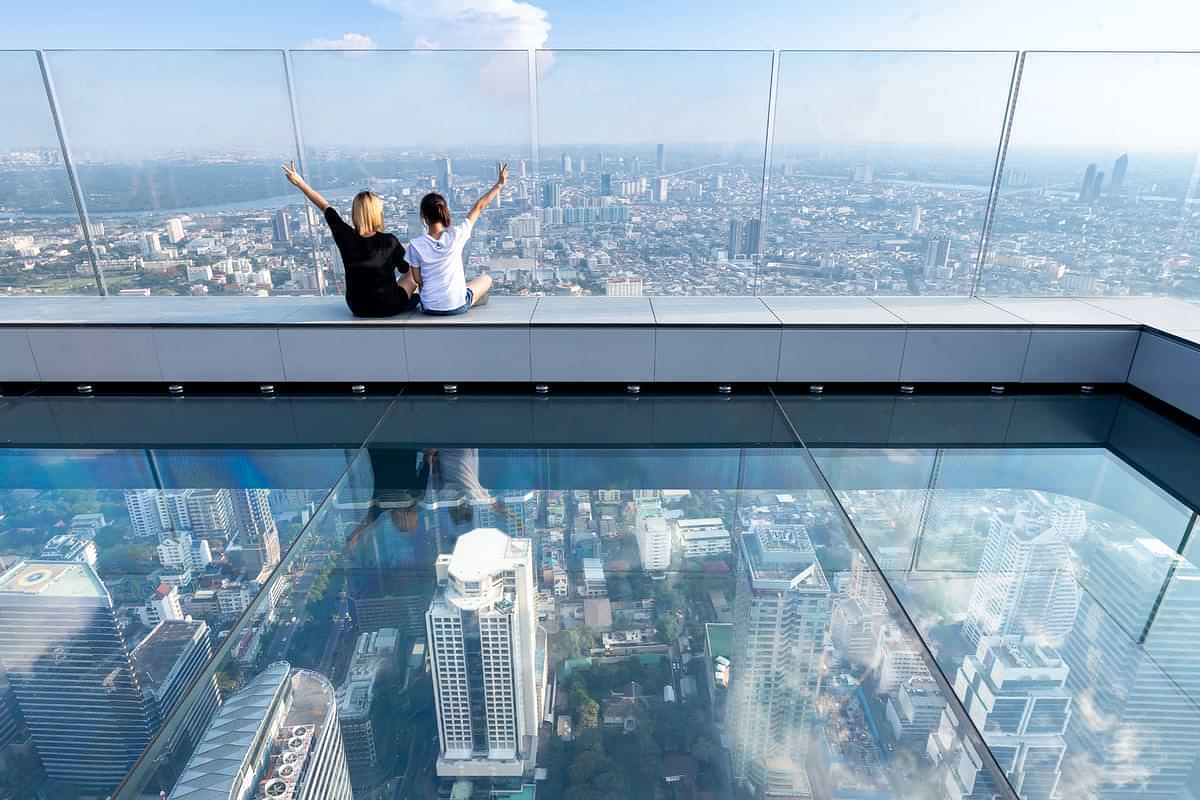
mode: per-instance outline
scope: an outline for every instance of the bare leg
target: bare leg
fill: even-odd
[[[411,270],[404,273],[397,282],[398,286],[411,296],[417,292],[419,287],[413,276]]]
[[[488,295],[492,286],[493,282],[489,275],[480,275],[467,282],[467,287],[472,290],[473,298],[472,306],[479,306],[486,303]]]

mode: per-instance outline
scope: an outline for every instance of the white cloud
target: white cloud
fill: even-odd
[[[374,6],[399,14],[410,27],[423,30],[416,40],[416,46],[424,49],[435,47],[501,49],[537,49],[545,46],[551,27],[546,10],[531,3],[514,0],[370,0]]]
[[[369,35],[347,32],[339,38],[333,39],[318,38],[310,40],[303,45],[304,49],[329,49],[352,50],[375,49],[377,45]]]

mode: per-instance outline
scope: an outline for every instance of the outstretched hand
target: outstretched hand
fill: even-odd
[[[294,186],[299,187],[305,184],[304,180],[296,169],[294,160],[282,165],[282,168],[286,178]]]
[[[497,167],[498,169],[498,178],[497,183],[502,186],[506,184],[508,179],[508,163],[498,163]]]

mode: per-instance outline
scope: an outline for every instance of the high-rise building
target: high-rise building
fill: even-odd
[[[290,221],[286,211],[287,210],[282,208],[277,210],[273,218],[273,241],[277,243],[291,243],[291,238]]]
[[[572,160],[569,155],[564,153],[561,157],[561,174],[565,177],[571,177],[573,173],[572,164]]]
[[[165,228],[168,239],[171,244],[177,244],[185,238],[185,234],[182,219],[178,218],[171,218],[166,221]]]
[[[885,713],[895,739],[909,750],[925,753],[929,736],[938,726],[946,701],[945,697],[932,677],[914,677],[899,686],[886,700]]]
[[[151,258],[161,255],[163,251],[160,236],[157,232],[149,232],[143,235],[142,248],[143,256]]]
[[[909,237],[917,236],[921,232],[923,221],[923,208],[920,206],[914,206],[912,216],[909,227]]]
[[[661,143],[657,145],[656,152],[656,170],[660,175],[665,172],[666,166],[666,154],[665,145]]]
[[[955,691],[1021,800],[1045,800],[1076,795],[1058,793],[1066,744],[1064,735],[1072,715],[1072,695],[1065,687],[1069,669],[1056,651],[1040,644],[1032,637],[986,637],[980,641],[975,654],[966,657],[956,673]],[[943,768],[943,777],[939,782],[948,800],[991,798],[997,789],[992,774],[979,764],[974,754],[959,738],[956,718],[945,708],[937,730],[930,735],[928,755]]]
[[[511,538],[499,530],[482,528],[465,533],[458,539],[452,555],[440,555],[436,563],[438,588],[426,614],[427,636],[431,651],[440,748],[436,774],[445,777],[520,777],[536,764],[538,729],[542,715],[546,654],[537,629],[531,540]]]
[[[661,511],[661,502],[652,500],[652,505],[642,501],[637,501],[636,535],[643,571],[662,571],[670,568],[672,553],[672,536],[670,528]],[[653,513],[653,507],[657,507],[657,513]]]
[[[17,740],[21,733],[21,727],[18,714],[15,695],[4,676],[0,672],[0,751],[4,750],[9,744]]]
[[[630,159],[630,172],[632,176],[636,177],[640,175],[642,171],[642,166],[640,157],[635,156]]]
[[[970,600],[963,632],[973,644],[988,636],[1029,635],[1035,633],[1052,640],[1061,640],[1073,626],[1080,601],[1080,587],[1074,576],[1068,544],[1055,529],[1020,508],[994,513],[989,526],[989,532]]]
[[[560,205],[561,184],[555,181],[548,181],[543,184],[542,191],[542,208],[555,208]]]
[[[761,223],[758,218],[744,220],[734,219],[730,221],[728,241],[728,256],[732,259],[738,256],[752,256],[761,254]]]
[[[170,794],[170,800],[203,800],[207,798],[286,798],[290,800],[352,800],[353,796],[339,724],[335,690],[324,676],[310,670],[293,670],[287,662],[274,662],[252,679],[242,690],[226,700],[209,725]]]
[[[1122,154],[1114,163],[1112,174],[1109,187],[1109,195],[1114,198],[1119,197],[1123,194],[1125,181],[1129,160],[1128,154]]]
[[[1103,181],[1105,173],[1102,170],[1098,170],[1094,176],[1092,185],[1089,194],[1089,199],[1094,202],[1098,200],[1101,196],[1103,187]]]
[[[938,276],[939,272],[949,268],[950,242],[949,238],[935,237],[930,239],[928,243],[924,267],[924,279],[930,280]]]
[[[165,567],[181,571],[202,572],[213,561],[209,544],[206,539],[194,539],[189,533],[182,533],[176,536],[167,536],[161,539],[157,549],[157,553],[160,563]]]
[[[270,489],[239,489],[231,492],[235,520],[238,528],[238,540],[245,563],[244,568],[252,576],[265,569],[273,568],[280,561],[280,546],[277,527],[270,508]]]
[[[808,755],[809,734],[822,684],[824,643],[829,629],[831,610],[831,589],[808,536],[801,526],[777,528],[762,524],[740,535],[734,615],[734,652],[740,654],[730,683],[730,728],[734,778],[761,789],[773,776],[787,771],[794,779],[807,785],[805,766]]]
[[[1094,181],[1097,170],[1097,164],[1091,162],[1086,168],[1079,193],[1077,198],[1079,202],[1088,202],[1091,198],[1091,193],[1094,185]]]
[[[524,178],[528,177],[528,172],[527,161],[524,159],[520,159],[518,162],[518,174],[520,178]]]
[[[87,562],[25,561],[0,574],[0,660],[47,776],[100,795],[113,790],[136,761],[155,730],[157,711],[140,688],[110,594]]]
[[[668,178],[664,176],[659,176],[654,179],[654,201],[658,203],[666,203],[668,198]]]
[[[587,163],[585,159],[581,157],[578,161],[576,166],[578,175],[581,176],[585,175],[587,172]]]
[[[177,586],[164,582],[154,589],[139,611],[142,620],[145,625],[152,627],[165,620],[180,620],[184,618],[182,607]]]
[[[145,696],[152,701],[156,714],[156,728],[171,718],[191,686],[212,657],[212,647],[208,625],[204,622],[188,620],[162,620],[132,652],[131,657],[139,683]],[[207,727],[220,703],[220,695],[214,674],[206,680],[204,690],[186,713],[183,722],[164,734],[170,736],[169,750],[175,752],[181,744],[195,745]]]
[[[357,640],[355,650],[348,667],[345,681],[337,691],[339,721],[347,762],[353,784],[365,782],[370,776],[370,771],[377,763],[376,733],[372,718],[372,711],[377,679],[382,672],[394,666],[400,641],[398,629],[385,628],[361,634]]]
[[[437,188],[443,192],[448,192],[453,188],[454,182],[454,176],[452,166],[452,160],[448,157],[443,157],[438,163]]]
[[[603,197],[609,197],[613,195],[612,186],[612,175],[609,173],[602,173],[600,176],[600,195]]]
[[[1196,670],[1196,643],[1200,638],[1200,570],[1161,540],[1144,533],[1131,541],[1113,537],[1088,550],[1087,592],[1082,595],[1077,619],[1060,650],[1070,670],[1066,687],[1084,701],[1067,730],[1067,755],[1063,784],[1066,789],[1085,785],[1096,800],[1124,800],[1186,797],[1200,744],[1200,718],[1189,701],[1200,693],[1200,670]]]

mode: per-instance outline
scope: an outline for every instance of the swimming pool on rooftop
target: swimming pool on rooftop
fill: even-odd
[[[436,395],[6,397],[0,406],[0,667],[0,743],[10,743],[2,774],[48,796],[188,797],[222,776],[203,762],[222,708],[244,714],[248,697],[292,672],[329,689],[292,707],[333,728],[326,695],[360,693],[360,709],[339,698],[340,736],[355,797],[433,797],[471,779],[475,796],[711,797],[1195,797],[1200,759],[1200,578],[1192,541],[1200,498],[1200,437],[1191,425],[1127,395],[796,395],[769,392],[701,395]],[[529,767],[520,775],[438,777],[441,727],[427,614],[440,596],[438,558],[450,563],[461,536],[480,527],[530,542],[533,602],[535,664],[520,667],[538,687],[535,736],[518,745]],[[90,679],[152,709],[115,717],[124,749],[73,752],[54,698],[88,697]],[[55,599],[54,587],[21,593],[5,579],[44,561],[100,582],[84,617],[45,616],[34,632],[21,625]],[[97,757],[124,776],[107,789],[56,778]],[[387,641],[379,663],[354,654]],[[275,756],[263,756],[258,779],[276,774]],[[184,618],[154,600],[163,586]],[[89,661],[107,665],[100,679],[83,668]]]

